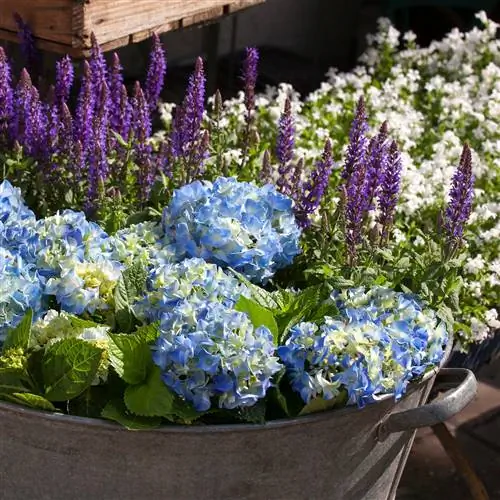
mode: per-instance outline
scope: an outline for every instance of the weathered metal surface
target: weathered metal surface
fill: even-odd
[[[15,405],[0,403],[0,499],[5,500],[43,499],[58,500],[118,499],[185,500],[306,500],[385,500],[393,498],[415,431],[411,429],[384,435],[384,441],[379,440],[381,422],[389,423],[391,413],[418,407],[425,401],[433,383],[433,376],[422,383],[413,385],[406,397],[396,405],[390,398],[362,409],[352,408],[259,425],[168,427],[152,431],[131,432],[107,422],[32,411]],[[472,396],[462,393],[462,408]]]

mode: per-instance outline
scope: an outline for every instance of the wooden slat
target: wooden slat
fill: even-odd
[[[243,9],[245,9],[265,2],[265,0],[238,0],[233,2],[228,5],[228,13],[233,13]]]
[[[12,16],[17,11],[35,33],[37,45],[40,49],[61,53],[68,53],[74,57],[88,56],[90,47],[90,34],[94,33],[104,51],[112,50],[129,43],[136,43],[150,37],[153,32],[162,33],[198,24],[210,22],[242,9],[264,2],[265,0],[38,0],[0,0],[0,38],[17,42],[17,28]]]
[[[18,12],[34,31],[37,37],[47,41],[70,46],[72,42],[72,31],[73,33],[72,20],[74,11],[81,10],[81,5],[76,4],[71,0],[0,0],[0,28],[7,31],[16,32],[17,28],[16,24],[13,18],[13,13]]]

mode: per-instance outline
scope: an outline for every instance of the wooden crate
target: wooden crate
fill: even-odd
[[[94,33],[103,50],[110,50],[148,38],[154,32],[161,33],[215,20],[251,6],[264,2],[266,0],[0,0],[0,38],[13,41],[17,41],[16,26],[12,15],[18,12],[33,30],[39,48],[60,53],[68,53],[74,57],[87,56],[90,48],[90,34]]]

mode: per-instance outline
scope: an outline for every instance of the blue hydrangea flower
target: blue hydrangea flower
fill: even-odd
[[[145,265],[154,268],[166,264],[176,262],[176,253],[175,249],[164,233],[162,225],[156,222],[149,221],[133,225],[119,231],[111,238],[111,257],[127,265],[131,265],[134,262],[141,262]]]
[[[3,341],[8,330],[18,324],[30,308],[34,311],[35,318],[39,316],[44,312],[45,305],[42,294],[43,282],[37,272],[33,265],[25,263],[20,257],[14,255],[0,246],[0,343]]]
[[[221,303],[192,299],[181,301],[171,312],[162,314],[160,326],[161,334],[157,342],[153,357],[155,364],[161,368],[164,383],[183,398],[193,404],[194,408],[199,411],[205,411],[214,406],[229,409],[251,406],[266,395],[267,390],[271,385],[271,377],[282,368],[275,354],[275,346],[271,332],[265,327],[254,328],[247,315],[227,307]]]
[[[108,258],[111,250],[111,240],[98,224],[88,221],[84,213],[70,210],[65,210],[55,215],[39,220],[36,225],[36,231],[40,240],[40,250],[38,254],[36,263],[41,272],[48,276],[54,276],[60,274],[60,262],[66,258],[77,259],[81,261]]]
[[[5,225],[9,225],[11,223],[18,223],[21,221],[32,220],[36,219],[34,213],[26,206],[22,197],[21,190],[12,186],[10,182],[4,179],[0,185],[0,222]]]
[[[392,393],[397,400],[403,395],[410,380],[423,374],[441,361],[448,338],[444,324],[437,319],[433,311],[424,308],[412,297],[383,288],[377,288],[366,292],[362,289],[333,294],[341,311],[341,317],[334,319],[326,316],[324,323],[319,326],[313,323],[300,323],[292,328],[285,345],[278,347],[278,354],[285,365],[293,388],[306,403],[317,397],[333,400],[343,389],[347,392],[348,404],[356,404],[361,407],[376,400],[382,395]]]
[[[139,319],[151,321],[157,321],[162,314],[171,312],[183,299],[219,302],[228,307],[232,307],[242,294],[249,295],[246,287],[236,278],[227,274],[217,265],[208,263],[198,258],[191,258],[176,264],[164,264],[152,269],[148,281],[148,291],[144,299],[134,305],[134,311]]]
[[[245,275],[249,279],[256,282],[265,282],[279,269],[291,264],[295,256],[300,253],[299,239],[301,232],[295,220],[292,200],[276,191],[272,185],[260,187],[247,182],[239,182],[235,179],[219,177],[214,183],[196,181],[175,191],[171,202],[163,214],[163,224],[166,234],[174,244],[179,259],[186,257],[199,257],[219,265],[224,268],[230,267]]]
[[[45,288],[45,294],[54,296],[63,310],[77,315],[86,312],[93,313],[97,310],[106,310],[112,302],[114,290],[121,275],[123,268],[121,263],[102,257],[91,260],[81,260],[77,257],[73,256],[60,261],[60,275],[48,279]]]

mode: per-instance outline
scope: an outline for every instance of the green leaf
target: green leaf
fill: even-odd
[[[161,425],[161,417],[148,417],[138,416],[130,413],[122,400],[117,399],[107,403],[102,411],[101,416],[106,419],[114,421],[124,426],[129,430],[144,430],[156,428]]]
[[[175,416],[175,421],[179,423],[186,424],[190,424],[194,421],[200,418],[204,413],[196,410],[191,404],[184,400],[179,397],[175,397],[173,407],[173,412]],[[165,418],[172,419],[170,415]]]
[[[438,308],[437,313],[436,313],[438,318],[442,320],[446,325],[449,329],[453,325],[454,321],[453,311],[447,306],[445,304],[441,304]]]
[[[174,407],[175,395],[164,383],[161,379],[161,372],[159,367],[153,366],[145,383],[130,386],[125,390],[124,401],[129,411],[139,416],[156,417],[170,417],[175,414]]]
[[[0,368],[0,392],[5,393],[25,392],[29,392],[28,387],[27,389],[28,381],[27,376],[24,370],[13,368]]]
[[[265,290],[249,281],[245,276],[230,268],[229,267],[229,271],[237,277],[249,290],[254,301],[263,307],[271,310],[280,308],[278,304],[273,296],[273,294]]]
[[[261,399],[255,404],[249,407],[244,407],[240,408],[239,412],[241,420],[248,423],[260,424],[264,424],[266,421],[266,404],[265,400]]]
[[[45,391],[45,397],[51,401],[66,401],[76,397],[89,387],[94,379],[102,357],[102,350],[90,343],[80,339],[69,338],[59,341],[45,349],[41,368]]]
[[[10,400],[19,404],[21,404],[35,409],[54,412],[57,410],[52,403],[42,396],[29,393],[12,393],[10,396]]]
[[[81,329],[98,327],[102,326],[102,325],[93,321],[87,320],[73,315],[69,315],[69,318],[72,326],[77,329]]]
[[[145,380],[148,372],[153,364],[152,359],[151,350],[143,335],[131,334],[108,334],[110,341],[108,349],[110,363],[121,378],[130,385],[139,384]]]
[[[153,324],[144,325],[137,328],[133,335],[135,335],[142,338],[144,342],[150,344],[156,341],[160,334],[159,323],[151,323]]]
[[[346,392],[342,390],[337,397],[329,400],[327,400],[321,397],[317,397],[313,399],[307,404],[303,407],[299,414],[300,416],[324,411],[339,407],[345,405],[347,398]]]
[[[25,315],[19,324],[14,328],[8,331],[7,336],[3,345],[3,353],[6,349],[13,348],[17,348],[26,349],[29,347],[31,335],[31,329],[33,317],[33,311],[29,308]]]
[[[147,276],[147,271],[144,265],[140,262],[134,262],[131,266],[124,271],[117,284],[114,295],[115,307],[115,319],[119,330],[126,332],[130,332],[133,328],[135,320],[131,307],[131,305],[137,297],[141,295],[145,288]]]
[[[273,314],[270,310],[263,307],[255,301],[242,296],[241,295],[235,306],[235,310],[246,313],[250,319],[255,328],[262,326],[268,327],[277,343],[278,338],[278,326]]]

